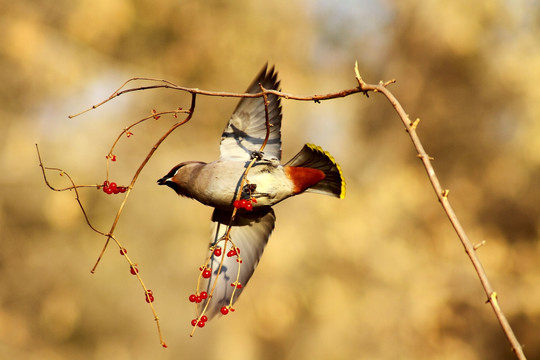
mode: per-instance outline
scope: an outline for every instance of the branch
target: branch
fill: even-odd
[[[417,157],[421,159],[429,179],[438,199],[457,234],[478,276],[482,286],[487,296],[487,301],[491,306],[504,332],[512,347],[512,350],[518,359],[526,359],[521,345],[517,339],[512,329],[497,300],[497,294],[493,289],[490,283],[480,260],[477,255],[475,247],[470,240],[453,209],[448,199],[449,190],[442,187],[433,167],[431,163],[432,158],[428,155],[423,146],[416,131],[416,128],[420,120],[410,121],[409,117],[399,102],[395,97],[387,88],[388,85],[396,81],[392,80],[385,83],[380,82],[378,85],[371,85],[364,82],[361,77],[358,70],[358,65],[356,62],[355,72],[359,87],[362,91],[366,93],[370,91],[382,93],[392,105],[398,114],[410,137],[417,152]]]

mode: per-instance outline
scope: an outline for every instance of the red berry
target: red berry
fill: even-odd
[[[240,283],[238,283],[237,286],[237,288],[242,288],[242,284]]]
[[[130,271],[132,275],[136,275],[138,272],[139,271],[137,267],[131,266],[130,269]]]
[[[198,326],[202,328],[203,327],[205,326],[205,322],[201,320],[197,323]]]
[[[149,290],[145,297],[146,298],[146,302],[149,303],[154,302],[154,297],[150,291]]]
[[[106,179],[103,183],[103,187],[108,187],[109,185],[109,183]]]
[[[103,191],[108,194],[112,194],[113,193],[113,189],[112,189],[109,187],[105,187],[104,186]]]
[[[124,193],[127,189],[126,187],[122,186],[123,187],[118,187],[118,189],[120,193]]]
[[[240,202],[239,200],[235,200],[233,203],[233,206],[237,209],[239,209],[241,207]]]
[[[209,319],[208,318],[206,315],[202,315],[204,316],[201,316],[200,320],[204,322],[205,322]]]
[[[111,182],[109,185],[109,188],[113,189],[113,190],[117,188],[117,184],[115,182]]]
[[[245,208],[248,202],[247,200],[243,199],[241,200],[240,201],[240,206],[241,208]]]
[[[221,256],[222,252],[222,249],[218,247],[218,249],[217,247],[214,251],[214,255],[217,257]]]
[[[235,254],[238,253],[236,254],[240,254],[240,248],[236,247],[235,250]]]
[[[121,250],[120,248],[120,253],[121,255],[125,255],[127,253],[127,249],[123,248]]]
[[[198,303],[202,302],[202,300],[201,296],[196,296],[196,303]]]
[[[196,326],[198,321],[196,320],[198,319],[194,319],[191,321],[191,325],[194,326]]]
[[[257,202],[256,198],[252,197],[254,198],[251,198],[251,202],[256,203],[257,203]]]
[[[116,155],[111,155],[111,161],[115,162],[116,160]]]
[[[229,311],[229,309],[225,306],[224,305],[221,309],[221,313],[224,315],[227,315]]]
[[[121,190],[117,187],[115,187],[114,189],[113,187],[113,192],[114,194],[118,194],[120,191]]]
[[[189,297],[189,301],[192,302],[196,302],[197,296],[195,294],[191,294]]]
[[[209,278],[211,275],[211,271],[209,269],[205,269],[202,274],[203,278]]]
[[[234,249],[232,249],[228,251],[227,256],[230,257],[237,255],[237,251]]]
[[[252,211],[253,210],[253,206],[251,202],[249,202],[245,205],[245,209],[248,211]]]
[[[204,291],[200,293],[200,295],[201,299],[206,299],[208,297],[208,293]]]

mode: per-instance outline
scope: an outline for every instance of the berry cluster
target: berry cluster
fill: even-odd
[[[209,318],[205,315],[203,315],[199,318],[201,319],[194,319],[191,321],[191,325],[194,326],[204,327],[206,322],[208,319]]]
[[[203,300],[208,298],[208,293],[204,291],[203,291],[199,294],[191,294],[189,297],[189,301],[195,303],[199,303]]]
[[[124,193],[127,189],[128,188],[123,186],[119,186],[114,182],[110,182],[106,180],[103,184],[102,187],[103,191],[108,194],[113,194]]]
[[[252,199],[246,199],[236,200],[233,202],[233,206],[237,209],[244,209],[248,211],[252,211],[253,209],[253,203],[255,203],[257,202],[255,198],[250,198]]]
[[[229,311],[233,312],[236,310],[230,306],[223,306],[220,311],[221,311],[222,315],[226,315],[230,312]]]
[[[227,252],[227,256],[229,257],[236,256],[240,254],[240,248],[236,247],[232,249]]]
[[[242,288],[242,284],[239,282],[236,281],[230,284],[232,286],[230,287]]]
[[[147,303],[151,303],[154,302],[154,297],[152,291],[153,290],[147,290],[145,294],[145,298]]]

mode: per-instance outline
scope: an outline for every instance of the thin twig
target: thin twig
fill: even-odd
[[[139,176],[141,172],[148,162],[154,153],[165,139],[177,128],[182,125],[188,122],[192,117],[194,112],[195,106],[196,94],[192,94],[192,100],[190,108],[188,115],[184,120],[177,123],[172,126],[155,144],[151,149],[148,154],[139,167],[135,173],[129,186],[128,187],[123,200],[116,215],[110,230],[108,234],[113,234],[128,198],[135,183]],[[95,264],[91,271],[93,273],[99,263],[102,256],[108,245],[110,239],[110,235],[106,241],[104,247]]]

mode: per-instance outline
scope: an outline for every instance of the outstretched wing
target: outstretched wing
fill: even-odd
[[[264,101],[263,97],[257,97],[255,98],[242,98],[233,113],[222,135],[220,149],[222,159],[249,160],[253,152],[259,150],[264,141],[267,131]],[[268,98],[269,103],[268,110],[270,128],[269,138],[266,146],[264,150],[264,159],[281,159],[281,122],[282,116],[281,111],[280,98],[269,93]],[[271,90],[278,90],[280,82],[277,79],[277,74],[273,67],[268,70],[266,64],[253,82],[246,91],[246,93],[261,93],[260,84],[266,89]]]
[[[231,216],[231,212],[217,209],[213,212],[214,232],[213,245],[222,249],[221,255],[217,256],[213,254],[210,260],[211,274],[206,287],[207,293],[212,295],[203,303],[202,310],[206,306],[206,302],[209,302],[205,312],[209,319],[220,313],[222,306],[230,306],[234,290],[233,303],[237,300],[253,273],[257,265],[274,227],[275,221],[275,215],[271,207],[264,210],[241,214],[237,214],[231,228],[230,236],[231,242],[222,239],[227,229]],[[239,248],[239,256],[234,255],[228,256],[229,251]],[[235,286],[237,282],[241,286]]]

